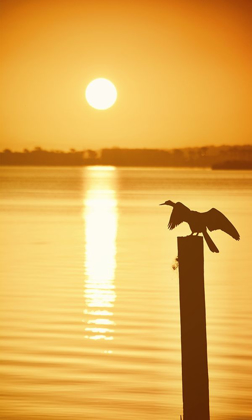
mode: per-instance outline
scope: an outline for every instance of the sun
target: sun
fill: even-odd
[[[114,85],[110,80],[103,78],[97,78],[89,83],[86,89],[85,95],[86,99],[90,106],[96,109],[100,110],[104,110],[110,108],[115,102],[117,98],[117,91]]]

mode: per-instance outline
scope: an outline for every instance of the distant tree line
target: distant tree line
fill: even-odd
[[[146,167],[212,167],[220,170],[223,166],[232,169],[250,169],[252,166],[252,145],[245,145],[243,146],[214,146],[163,150],[159,149],[148,149],[110,148],[105,148],[100,151],[88,150],[77,151],[71,148],[68,152],[57,150],[50,151],[37,147],[33,150],[24,149],[23,152],[17,152],[6,149],[0,152],[0,165],[25,166],[74,166],[97,165],[131,166]]]
[[[24,149],[23,152],[14,152],[6,148],[3,152],[0,152],[0,165],[27,166],[74,166],[93,165],[97,164],[97,152],[92,150],[80,151],[76,151],[75,149],[71,149],[67,152],[56,150],[49,151],[45,150],[40,147],[35,147],[35,149],[31,151]]]

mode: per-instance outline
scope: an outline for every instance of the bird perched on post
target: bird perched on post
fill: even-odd
[[[179,202],[175,203],[169,200],[159,205],[168,205],[173,207],[173,211],[172,211],[168,225],[168,229],[172,230],[177,226],[183,222],[187,222],[189,225],[193,235],[195,232],[197,235],[202,232],[209,248],[212,252],[219,253],[218,249],[209,235],[207,229],[210,231],[217,230],[219,229],[225,232],[235,239],[240,241],[240,236],[238,232],[231,222],[221,212],[214,208],[206,212],[201,213],[196,211],[191,210],[183,204]]]

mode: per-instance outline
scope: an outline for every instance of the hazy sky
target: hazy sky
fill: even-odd
[[[104,0],[1,0],[0,79],[1,103],[1,149],[8,147],[15,150],[40,146],[49,149],[120,147],[157,147],[164,148],[219,144],[252,144],[252,124],[251,105],[252,89],[251,78],[252,70],[251,37],[252,1],[238,0],[157,0],[153,1],[127,0],[108,1]],[[108,78],[115,84],[119,98],[113,107],[105,111],[99,111],[90,107],[85,100],[85,88],[90,81],[98,77]]]

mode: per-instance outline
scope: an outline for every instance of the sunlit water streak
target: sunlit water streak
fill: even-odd
[[[117,224],[117,203],[115,191],[112,189],[114,172],[110,171],[106,168],[94,167],[96,168],[89,168],[90,175],[88,188],[84,202],[84,207],[85,235],[86,241],[85,250],[85,274],[86,278],[84,295],[85,299],[84,321],[86,325],[85,329],[86,333],[85,338],[96,340],[113,340],[114,334],[115,323],[113,319],[113,310],[116,298],[115,286],[114,282],[116,265],[116,246]],[[100,180],[97,188],[97,175]]]
[[[239,244],[221,232],[211,232],[221,254],[211,254],[205,246],[205,276],[210,392],[211,420],[251,420],[252,337],[251,332],[252,311],[251,246],[252,173],[202,170],[94,167],[96,168],[0,168],[1,182],[0,190],[1,256],[0,274],[1,282],[0,313],[1,363],[1,418],[15,420],[61,419],[124,420],[134,419],[145,420],[177,420],[182,412],[178,273],[171,268],[177,253],[177,236],[190,233],[185,224],[170,232],[167,227],[170,210],[157,206],[166,199],[182,202],[202,212],[214,206],[225,212],[242,234]]]

